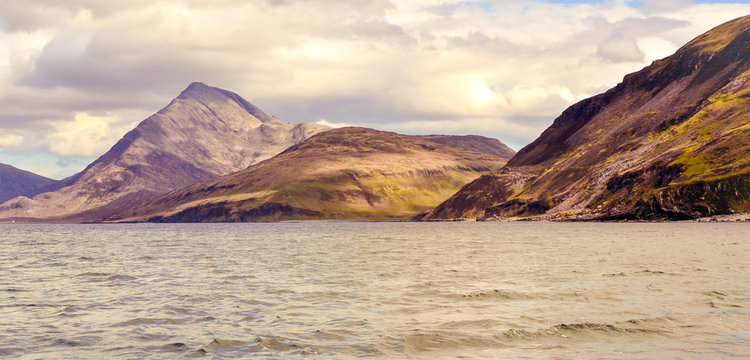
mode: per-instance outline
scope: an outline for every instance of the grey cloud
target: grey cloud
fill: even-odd
[[[597,50],[597,55],[609,61],[616,62],[636,62],[643,61],[645,55],[637,45],[635,38],[628,38],[621,36],[613,36],[600,44]]]
[[[470,49],[474,51],[484,51],[501,54],[504,53],[514,53],[517,55],[519,51],[525,51],[529,49],[513,43],[503,38],[494,36],[490,36],[484,33],[478,31],[474,31],[462,37],[452,37],[448,38],[449,43],[451,46]]]
[[[291,102],[285,101],[265,101],[264,109],[285,121],[293,122],[316,121],[323,119],[336,123],[368,123],[372,124],[385,123],[403,118],[406,114],[397,110],[392,106],[375,97],[358,94],[331,96],[324,98],[298,98]]]
[[[611,21],[606,17],[623,2],[610,2],[605,6],[558,6],[552,12],[539,2],[495,1],[496,13],[460,10],[455,1],[434,2],[439,5],[426,9],[407,1],[367,0],[110,0],[4,0],[0,2],[1,41],[18,35],[8,43],[8,66],[0,69],[0,130],[9,129],[22,133],[29,147],[56,130],[54,125],[71,120],[79,112],[118,119],[117,130],[158,110],[194,80],[235,91],[264,110],[286,121],[332,121],[414,133],[441,132],[481,133],[518,145],[530,142],[574,98],[597,93],[617,83],[627,71],[637,71],[642,54],[634,42],[641,37],[665,37],[676,44],[694,35],[695,24],[669,18],[673,14],[656,12],[656,1],[644,8],[653,15]],[[562,31],[546,37],[550,28]],[[46,29],[29,38],[34,29]]]
[[[349,17],[353,15],[357,16],[382,18],[387,10],[395,8],[393,4],[390,0],[317,0],[313,1],[305,0],[264,0],[266,4],[274,7],[297,6],[302,6],[312,12],[320,13],[337,14]],[[201,0],[193,0],[197,3]],[[237,3],[242,3],[238,0]]]
[[[142,89],[131,91],[84,91],[62,88],[43,90],[18,86],[13,93],[0,97],[0,106],[3,110],[0,114],[0,129],[21,129],[34,132],[44,132],[52,130],[51,122],[67,121],[72,119],[75,112],[80,111],[90,112],[92,115],[115,111],[127,111],[131,113],[150,114],[161,108],[187,84],[180,84],[180,86],[167,89],[162,92],[154,90]],[[125,118],[121,120],[130,123],[136,121],[143,118]]]
[[[411,41],[412,39],[401,27],[379,20],[367,20],[369,21],[347,26],[344,32],[356,37],[395,38],[400,38]]]
[[[612,24],[614,29],[622,33],[626,32],[630,35],[635,37],[646,36],[651,36],[662,33],[668,30],[684,27],[690,24],[688,21],[667,18],[661,16],[650,16],[646,18],[627,18],[619,21]]]
[[[152,2],[147,0],[110,0],[106,1],[94,0],[68,0],[64,1],[52,0],[37,0],[33,1],[21,0],[3,0],[0,4],[0,22],[5,30],[11,31],[20,30],[33,30],[63,25],[82,10],[88,10],[95,16],[107,16],[123,10],[143,6]]]
[[[581,49],[589,45],[597,51],[593,54],[610,62],[623,62],[642,61],[644,53],[637,47],[636,38],[646,37],[664,33],[670,30],[681,28],[690,24],[686,21],[654,16],[645,18],[627,18],[614,22],[609,22],[603,17],[590,17],[584,20],[585,30],[552,48],[545,49],[544,52],[553,56],[567,55],[574,56],[580,55]]]
[[[231,70],[222,67],[221,59],[209,52],[195,51],[181,47],[165,45],[160,48],[152,48],[145,51],[132,52],[128,49],[121,49],[116,46],[118,39],[78,32],[63,32],[48,43],[36,60],[33,72],[19,78],[17,85],[41,88],[63,87],[94,91],[102,90],[115,91],[171,86],[193,80],[210,78],[215,80],[231,78]]]
[[[613,62],[639,62],[644,60],[645,55],[636,42],[637,38],[665,32],[665,31],[690,25],[688,22],[655,16],[644,18],[627,18],[609,25],[596,27],[599,36],[605,35],[607,38],[600,41],[598,45],[596,54],[606,60]],[[607,28],[610,31],[602,31]]]
[[[692,0],[641,0],[645,3],[641,10],[643,12],[647,14],[652,14],[663,13],[682,9],[692,4]]]
[[[32,30],[46,26],[52,26],[58,24],[61,20],[71,16],[71,13],[65,9],[50,7],[46,7],[40,4],[34,4],[26,1],[9,0],[0,2],[0,24],[5,31]]]
[[[443,17],[449,17],[453,15],[457,11],[458,7],[457,5],[445,3],[438,5],[425,7],[423,10],[428,13],[434,14]]]

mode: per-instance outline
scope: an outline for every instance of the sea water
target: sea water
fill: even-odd
[[[385,359],[624,359],[714,359],[750,357],[750,223],[367,223],[305,222],[301,223],[248,224],[0,225],[0,357],[26,359],[258,358],[341,359],[366,358]]]

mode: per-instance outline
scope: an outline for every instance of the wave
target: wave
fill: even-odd
[[[680,327],[681,323],[677,320],[670,317],[660,317],[658,318],[634,319],[611,324],[605,323],[594,323],[588,322],[580,323],[558,324],[532,332],[515,329],[511,329],[503,333],[506,338],[513,339],[563,338],[583,337],[598,338],[604,336],[610,337],[615,336],[661,335],[669,335],[673,329]]]
[[[478,336],[457,332],[437,331],[432,332],[418,332],[405,335],[403,341],[403,350],[407,352],[418,352],[433,351],[468,347],[481,348],[489,348],[504,347],[506,346],[499,338]]]
[[[518,339],[531,340],[541,338],[561,338],[584,337],[619,336],[656,334],[666,334],[670,331],[656,327],[641,326],[645,324],[643,321],[633,320],[624,323],[615,324],[597,323],[580,323],[560,324],[537,330],[536,332],[530,332],[525,330],[511,329],[504,332],[503,336],[509,339]]]
[[[290,342],[289,339],[277,336],[268,338],[256,337],[254,345],[250,346],[250,352],[258,352],[266,350],[269,350],[274,352],[289,351],[301,354],[302,355],[310,355],[318,353],[314,347],[306,345],[302,345]]]
[[[725,309],[734,309],[741,308],[748,302],[736,298],[730,294],[724,292],[718,291],[708,291],[701,294],[705,296],[705,298],[692,303],[702,305],[708,306],[712,308]]]
[[[491,291],[474,293],[466,294],[461,295],[461,299],[486,299],[490,298],[508,300],[530,299],[534,297],[527,294],[517,292],[509,291],[505,291],[496,289]]]
[[[137,279],[135,277],[127,275],[119,275],[115,274],[117,275],[112,275],[108,277],[107,276],[107,280],[113,280],[111,281],[118,280],[126,280],[128,281]]]
[[[613,323],[595,323],[591,322],[573,323],[562,323],[530,331],[522,329],[513,328],[494,334],[488,331],[469,332],[463,332],[451,330],[417,331],[405,335],[400,343],[392,337],[389,342],[391,346],[407,352],[421,352],[465,348],[502,348],[514,346],[513,342],[524,341],[536,342],[546,340],[599,339],[609,337],[633,337],[670,336],[674,330],[685,326],[679,321],[668,317],[636,319]],[[487,328],[495,326],[496,322],[486,322]],[[450,323],[446,323],[446,328],[455,328]]]
[[[81,277],[102,277],[111,275],[109,273],[93,272],[84,272],[86,273],[81,273],[76,275],[76,276]]]
[[[239,346],[249,343],[246,341],[240,340],[236,340],[216,339],[215,337],[211,343],[206,346],[206,348],[211,349],[220,349]]]
[[[160,324],[166,324],[170,325],[181,324],[185,323],[185,320],[178,319],[160,318],[136,318],[129,320],[111,325],[115,327],[130,326],[151,325]]]
[[[118,274],[114,274],[99,272],[86,272],[75,275],[78,277],[83,277],[96,278],[92,281],[100,281],[104,280],[115,281],[121,280],[128,281],[134,280],[137,278],[129,275]]]
[[[660,270],[656,270],[644,269],[645,270],[636,271],[629,274],[625,273],[626,272],[612,273],[602,274],[602,276],[607,277],[624,277],[629,275],[636,276],[657,276],[661,275],[668,276],[678,276],[681,274],[665,272]]]
[[[234,352],[246,354],[247,353],[261,353],[266,352],[277,353],[290,353],[302,355],[310,355],[319,354],[315,347],[299,345],[291,342],[287,339],[277,336],[270,337],[258,337],[254,340],[224,339],[215,338],[208,344],[191,352],[196,356],[202,356],[214,353],[227,355]],[[183,342],[174,342],[160,346],[160,350],[168,352],[181,352],[188,351],[192,348]]]

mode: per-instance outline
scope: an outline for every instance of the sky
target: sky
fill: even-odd
[[[535,139],[569,105],[615,86],[624,76],[670,54],[696,36],[728,20],[750,13],[750,0],[704,1],[676,0],[490,0],[468,1],[446,0],[158,0],[3,0],[0,4],[0,162],[54,178],[73,175],[110,148],[126,132],[163,107],[194,80],[236,92],[266,112],[288,122],[312,121],[337,126],[354,125],[409,134],[477,134],[497,138],[517,150]]]

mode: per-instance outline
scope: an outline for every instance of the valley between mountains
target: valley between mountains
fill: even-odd
[[[712,29],[683,46],[674,54],[627,76],[614,88],[570,106],[534,141],[516,153],[501,142],[479,136],[424,135],[415,136],[355,127],[332,129],[316,123],[288,123],[267,114],[234,93],[195,82],[161,110],[141,123],[79,174],[63,180],[48,179],[1,164],[0,221],[33,222],[181,222],[324,220],[683,220],[718,215],[750,212],[750,16],[744,16]]]

